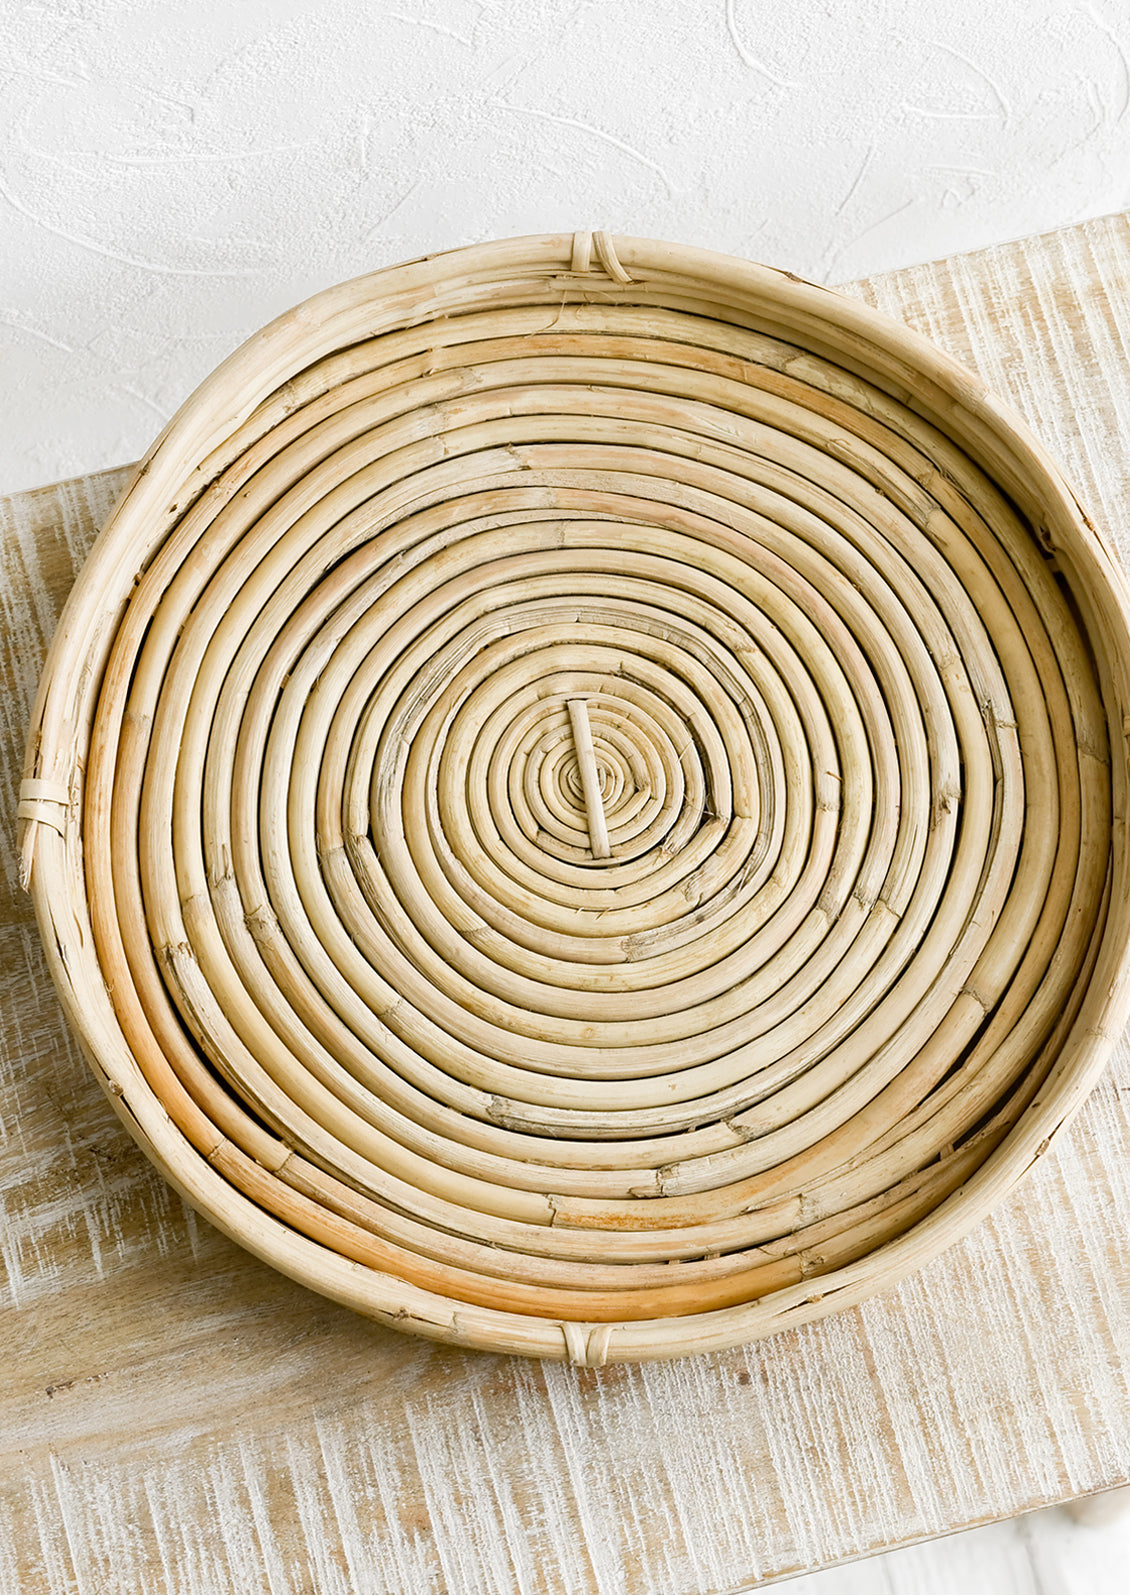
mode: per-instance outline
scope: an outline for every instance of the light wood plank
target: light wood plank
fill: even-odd
[[[1130,1551],[1130,1515],[1108,1520],[1100,1527],[1075,1524],[1066,1510],[1056,1508],[897,1550],[787,1582],[788,1595],[951,1595],[955,1589],[966,1595],[1124,1595]]]

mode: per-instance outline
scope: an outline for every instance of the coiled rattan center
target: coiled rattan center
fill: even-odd
[[[118,1023],[153,1092],[202,1160],[271,1218],[379,1283],[368,1309],[433,1332],[490,1343],[544,1350],[554,1325],[569,1355],[600,1362],[631,1323],[680,1325],[726,1312],[865,1258],[934,1212],[998,1148],[1041,1087],[1079,1010],[1104,926],[1112,825],[1106,722],[1090,642],[1045,550],[988,467],[904,386],[836,348],[832,331],[778,324],[777,312],[673,270],[628,264],[603,237],[544,270],[434,273],[416,294],[373,284],[374,322],[297,361],[176,485],[112,631],[85,763],[83,858],[97,954]]]

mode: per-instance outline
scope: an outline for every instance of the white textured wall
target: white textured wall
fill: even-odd
[[[0,492],[138,456],[183,396],[241,339],[288,304],[333,281],[435,248],[517,233],[596,225],[723,248],[832,282],[1050,227],[1130,205],[1130,5],[1120,0],[506,0],[0,0]]]

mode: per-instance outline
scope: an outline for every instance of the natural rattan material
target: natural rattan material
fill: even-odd
[[[669,245],[582,234],[492,244],[393,269],[329,291],[283,317],[230,358],[169,424],[107,525],[68,606],[44,676],[21,800],[25,868],[65,1006],[124,1119],[169,1178],[220,1227],[303,1282],[382,1320],[461,1343],[597,1363],[722,1347],[862,1299],[955,1240],[1013,1185],[1085,1098],[1127,1014],[1124,722],[1130,645],[1123,578],[1038,444],[961,368],[895,323],[783,273]]]

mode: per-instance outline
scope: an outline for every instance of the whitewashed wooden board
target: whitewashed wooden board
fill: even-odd
[[[672,1364],[586,1370],[453,1352],[378,1329],[275,1275],[192,1216],[135,1151],[64,1032],[14,866],[14,816],[24,733],[46,644],[76,567],[125,476],[121,470],[0,501],[0,799],[5,815],[0,966],[0,1590],[66,1595],[512,1595],[715,1595],[1130,1480],[1130,1054],[1125,1045],[1075,1126],[1004,1208],[916,1278],[858,1310],[741,1351]],[[1098,522],[1129,551],[1130,449],[1130,224],[1124,216],[855,285],[850,290],[903,317],[979,368],[1057,450]]]

